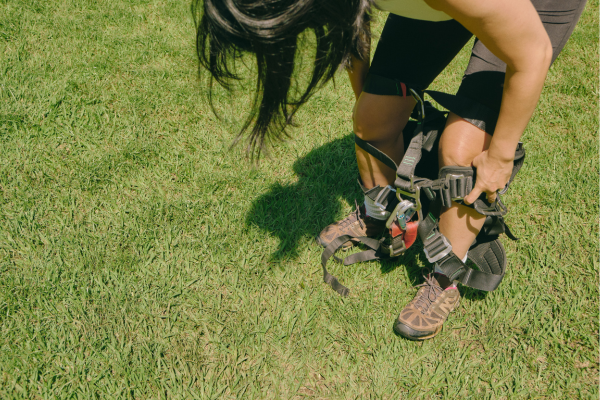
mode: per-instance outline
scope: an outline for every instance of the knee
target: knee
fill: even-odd
[[[353,125],[354,133],[363,140],[375,142],[392,140],[396,140],[401,133],[407,121],[412,109],[405,110],[396,108],[392,110],[387,110],[377,109],[374,105],[359,101],[356,106],[353,112]],[[406,113],[406,118],[402,117]]]
[[[471,149],[467,149],[461,146],[444,146],[440,141],[439,152],[439,157],[440,167],[447,166],[457,166],[464,167],[471,166],[472,161],[476,155]]]
[[[369,107],[365,107],[364,104],[359,102],[354,109],[352,117],[354,133],[360,138],[366,141],[376,141],[381,139],[381,131],[382,133],[381,121],[375,120],[368,111]]]
[[[440,167],[447,166],[457,166],[464,167],[471,166],[473,159],[483,151],[488,148],[492,137],[488,134],[454,114],[450,113],[446,126],[440,138],[438,156]]]

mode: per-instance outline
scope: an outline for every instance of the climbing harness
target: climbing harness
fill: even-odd
[[[440,111],[423,99],[425,92],[441,104],[452,102],[460,108],[460,99],[444,93],[431,91],[417,91],[409,87],[410,94],[418,101],[412,114],[413,120],[409,121],[403,132],[409,143],[405,143],[406,152],[400,164],[396,165],[391,158],[367,142],[355,136],[355,144],[389,167],[397,171],[394,186],[378,187],[367,191],[361,184],[363,191],[376,205],[391,212],[386,222],[386,231],[380,239],[343,235],[331,241],[322,254],[323,280],[342,296],[349,295],[349,289],[340,283],[337,278],[329,273],[326,267],[330,258],[347,265],[365,261],[396,257],[404,253],[415,241],[417,236],[421,239],[425,255],[430,263],[436,263],[436,270],[440,271],[452,281],[458,281],[464,285],[486,291],[493,291],[502,281],[506,268],[506,254],[498,236],[504,232],[511,240],[518,240],[507,227],[503,218],[508,211],[499,196],[504,194],[523,164],[525,155],[521,142],[516,149],[512,174],[504,189],[498,192],[495,201],[491,204],[485,200],[485,193],[471,205],[464,204],[464,197],[472,191],[476,177],[476,169],[469,167],[446,166],[438,170],[437,151],[440,133],[443,131],[448,113]],[[485,224],[467,253],[468,258],[478,269],[473,269],[456,256],[449,241],[439,230],[439,218],[443,207],[449,207],[453,201],[475,209],[478,213],[486,216]],[[362,243],[368,250],[353,254],[342,260],[333,254],[349,240]]]

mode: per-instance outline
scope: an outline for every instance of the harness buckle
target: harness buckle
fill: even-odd
[[[402,254],[403,253],[407,250],[407,248],[404,240],[402,240],[402,246],[399,248],[395,249],[393,248],[393,244],[390,245],[388,249],[390,258],[391,257],[395,257]]]
[[[468,194],[472,189],[472,177],[469,176],[465,177],[464,175],[452,174],[447,174],[446,179],[445,186],[450,192],[450,196],[452,201],[462,200],[466,194]]]
[[[429,262],[433,263],[443,258],[449,254],[452,250],[452,246],[446,237],[440,233],[436,230],[434,238],[426,244],[424,246],[424,252]]]
[[[405,196],[414,199],[414,210],[412,214],[417,213],[418,217],[418,221],[423,220],[422,211],[422,205],[420,199],[420,195],[421,189],[419,185],[415,186],[415,193],[406,192],[398,188],[396,189],[396,193],[397,197],[401,204],[404,200],[401,196]],[[411,178],[411,187],[413,187],[412,176]],[[391,214],[395,216],[395,213]]]
[[[410,88],[409,89],[411,93],[411,94],[420,106],[420,118],[422,122],[425,118],[425,105],[423,99],[414,89]]]
[[[416,206],[412,201],[408,200],[403,200],[399,202],[391,213],[390,216],[386,222],[386,227],[389,229],[395,220],[397,219],[398,223],[402,230],[406,230],[406,224],[414,215],[416,211]]]

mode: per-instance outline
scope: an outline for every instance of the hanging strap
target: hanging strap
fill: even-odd
[[[394,161],[388,156],[380,150],[375,147],[368,142],[363,140],[355,134],[355,144],[362,149],[381,162],[393,170],[395,170],[398,168]]]
[[[380,258],[376,251],[380,246],[380,240],[364,237],[354,237],[350,235],[343,235],[333,240],[323,251],[321,260],[323,273],[323,279],[325,283],[329,285],[342,296],[347,297],[349,293],[349,289],[340,283],[336,277],[329,273],[326,267],[328,261],[332,256],[337,261],[342,263],[345,265],[349,265],[361,261],[375,260]],[[371,250],[363,252],[347,257],[344,261],[334,256],[334,253],[345,243],[351,239],[358,240],[370,248]]]
[[[417,124],[409,145],[405,150],[404,156],[396,171],[397,178],[394,183],[396,187],[406,192],[414,193],[414,173],[417,165],[421,159],[423,146],[425,140],[424,129],[426,114],[425,104],[422,98],[422,93],[420,94],[410,87],[410,92],[417,102],[415,107],[417,120]],[[437,130],[434,134],[437,135]]]

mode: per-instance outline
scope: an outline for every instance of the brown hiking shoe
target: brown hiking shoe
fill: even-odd
[[[395,333],[411,340],[423,340],[431,338],[438,334],[441,330],[443,324],[451,312],[459,305],[460,295],[458,288],[452,287],[445,290],[441,287],[436,278],[429,274],[423,284],[416,286],[420,288],[415,297],[401,312],[394,324],[394,329]]]
[[[384,232],[386,228],[386,220],[378,220],[368,216],[365,213],[364,205],[359,208],[356,203],[356,209],[345,218],[328,226],[320,232],[315,241],[325,248],[336,238],[343,235],[351,235],[357,237],[374,237]],[[360,242],[350,240],[341,247],[347,249]]]

